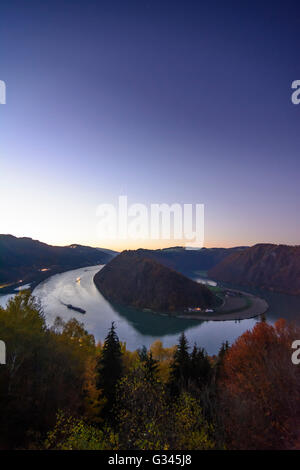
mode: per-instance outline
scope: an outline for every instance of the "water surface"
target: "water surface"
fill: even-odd
[[[52,325],[57,315],[66,320],[75,318],[84,323],[87,330],[95,336],[96,340],[104,340],[112,321],[115,322],[120,340],[126,342],[128,348],[133,350],[144,345],[148,347],[157,339],[161,339],[165,347],[173,346],[177,341],[179,334],[184,330],[191,345],[195,342],[200,346],[205,348],[209,354],[216,354],[222,343],[227,340],[231,343],[246,330],[252,328],[260,318],[237,321],[207,321],[189,320],[139,311],[129,308],[122,308],[111,305],[99,292],[93,282],[93,276],[102,266],[94,266],[70,271],[52,276],[40,284],[34,289],[33,294],[39,298],[43,307],[48,325]],[[265,316],[270,323],[274,323],[277,319],[282,317],[295,321],[300,324],[300,298],[296,297],[262,291],[253,292],[265,298],[271,307]],[[70,304],[85,309],[87,314],[82,314],[69,309],[61,303]]]

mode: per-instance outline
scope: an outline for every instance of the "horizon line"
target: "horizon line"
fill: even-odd
[[[63,244],[43,241],[39,239],[28,236],[20,236],[14,235],[10,233],[0,233],[0,236],[10,236],[19,239],[28,239],[49,245],[51,246],[66,247],[74,245],[100,249],[108,250],[121,253],[120,252],[128,250],[136,250],[140,249],[149,250],[164,250],[178,248],[184,248],[188,251],[195,251],[203,249],[218,249],[245,248],[249,248],[258,245],[263,245],[288,246],[295,247],[300,246],[300,244],[277,243],[275,242],[257,242],[253,244],[240,244],[226,245],[228,244],[220,245],[215,245],[199,247],[199,248],[184,246],[185,245],[176,244],[169,246],[163,246],[155,248],[148,247],[142,246],[137,246],[136,248],[126,247],[120,249],[116,249],[105,246],[101,246],[92,244],[86,244],[74,242]]]

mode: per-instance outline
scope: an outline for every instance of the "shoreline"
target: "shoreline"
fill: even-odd
[[[145,311],[164,316],[168,316],[176,318],[200,321],[236,321],[254,318],[266,313],[269,308],[268,303],[262,298],[240,290],[234,289],[226,289],[229,291],[239,294],[242,298],[251,304],[248,306],[243,305],[239,308],[233,305],[236,301],[237,297],[228,297],[224,298],[223,303],[216,311],[209,313],[190,313],[176,312],[172,313],[168,312],[159,312],[146,308],[139,311]],[[46,281],[51,277],[64,272],[70,271],[83,268],[82,266],[77,268],[70,268],[63,271],[54,271],[45,273],[43,278],[33,280],[28,288],[32,293],[38,285]],[[9,292],[0,294],[5,296],[9,294],[16,294],[19,292],[15,290],[16,283],[14,287],[10,286]],[[84,266],[88,268],[89,266]]]
[[[250,301],[250,305],[247,307],[242,307],[239,309],[235,309],[235,311],[229,310],[231,307],[230,303],[232,299],[231,297],[225,299],[220,309],[226,309],[223,311],[215,311],[211,313],[184,313],[156,312],[150,309],[145,308],[141,310],[164,316],[167,316],[184,319],[189,319],[201,321],[236,321],[249,319],[257,317],[267,312],[269,308],[269,305],[265,299],[256,296],[252,294],[234,289],[227,289],[237,293],[242,294],[242,296]]]
[[[195,319],[205,321],[227,321],[242,320],[254,318],[266,313],[269,308],[269,305],[265,299],[256,296],[252,294],[241,291],[234,289],[227,289],[233,292],[243,295],[242,296],[250,301],[250,305],[247,307],[241,307],[240,309],[236,309],[236,311],[229,311],[231,306],[230,305],[231,297],[225,299],[223,304],[221,308],[223,311],[219,310],[211,313],[203,313],[194,315],[186,314],[178,316],[181,318]]]
[[[28,288],[32,292],[37,286],[45,281],[47,281],[50,277],[67,272],[79,269],[87,268],[95,266],[105,266],[100,264],[98,265],[88,265],[73,267],[51,267],[48,271],[41,273],[42,272],[35,273],[34,277],[25,278],[21,284],[17,281],[9,284],[9,286],[6,286],[0,289],[0,296],[4,295],[15,294],[19,291],[15,288],[21,287],[25,285],[30,284]]]
[[[249,307],[244,305],[239,308],[232,309],[232,301],[232,297],[225,298],[223,304],[218,308],[226,310],[222,311],[215,311],[211,313],[198,313],[168,312],[156,311],[146,307],[142,308],[138,308],[128,305],[121,305],[112,301],[104,295],[94,282],[94,284],[100,293],[112,306],[130,308],[140,312],[150,313],[156,315],[163,316],[167,316],[171,318],[175,318],[202,321],[236,321],[254,318],[266,313],[269,308],[269,304],[262,298],[246,292],[231,289],[231,291],[241,294],[243,299],[250,301]]]
[[[237,321],[254,318],[264,314],[268,311],[269,305],[266,300],[253,294],[238,289],[226,288],[221,290],[223,291],[224,297],[216,293],[214,294],[222,299],[222,304],[217,307],[213,312],[187,312],[179,311],[175,312],[165,311],[156,311],[148,307],[138,308],[132,305],[120,305],[120,306],[134,309],[138,311],[151,313],[157,315],[189,320],[204,321]],[[93,283],[102,296],[112,305],[118,305],[118,302],[114,301],[105,295],[97,285],[95,279],[97,272],[93,278]]]

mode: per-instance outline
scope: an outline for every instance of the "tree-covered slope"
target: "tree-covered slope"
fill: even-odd
[[[18,238],[11,235],[0,235],[0,283],[13,282],[22,279],[32,280],[39,273],[41,269],[50,268],[52,272],[63,270],[73,269],[89,265],[104,264],[113,258],[114,252],[101,251],[101,249],[78,245],[63,246],[52,246],[26,237]]]
[[[289,294],[300,295],[300,246],[277,245],[271,244],[258,244],[244,251],[234,253],[209,271],[209,276],[220,281],[249,286],[267,289]]]
[[[189,307],[210,307],[215,304],[216,298],[208,288],[189,279],[176,271],[165,266],[150,258],[146,258],[141,254],[141,250],[135,251],[124,251],[112,260],[94,276],[94,281],[97,287],[104,296],[109,300],[118,304],[132,306],[138,308],[148,308],[155,311],[170,312],[181,311]]]

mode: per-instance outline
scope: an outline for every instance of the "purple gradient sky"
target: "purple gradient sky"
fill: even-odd
[[[131,1],[27,1],[3,0],[0,9],[0,78],[7,84],[7,104],[0,107],[1,142],[1,207],[0,232],[36,238],[49,243],[64,244],[75,242],[97,246],[104,245],[96,232],[96,206],[102,202],[116,202],[119,195],[127,194],[130,202],[153,203],[205,203],[205,246],[227,246],[265,242],[300,244],[300,158],[300,107],[291,103],[291,82],[300,78],[300,7],[297,1]],[[112,243],[105,246],[122,249],[129,243]],[[155,247],[175,244],[161,241]],[[135,245],[155,246],[147,241]]]

